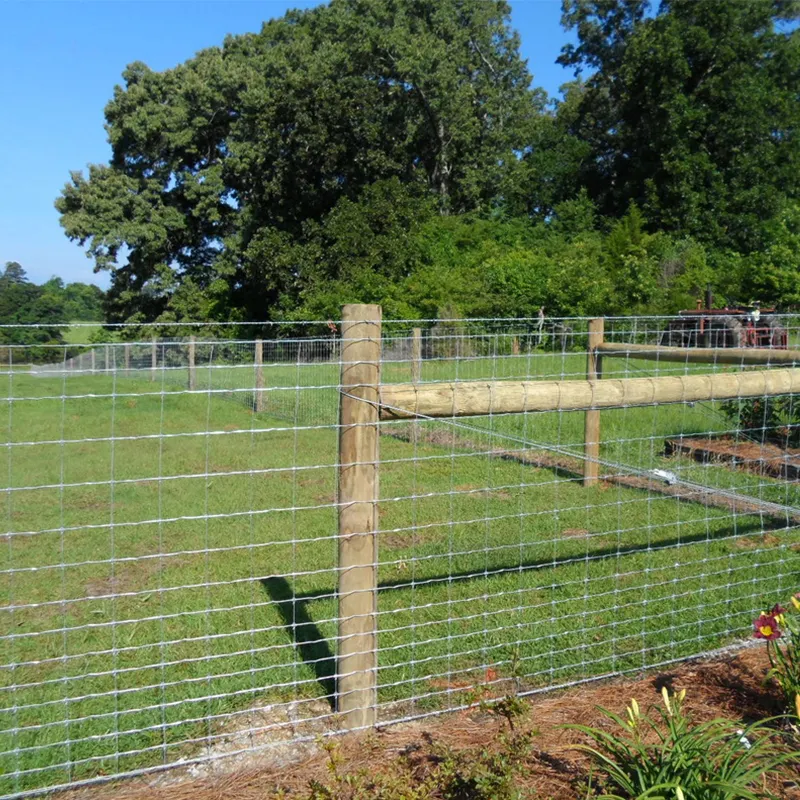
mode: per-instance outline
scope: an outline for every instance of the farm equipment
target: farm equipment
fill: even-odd
[[[712,307],[713,299],[709,288],[706,292],[705,309],[699,299],[696,309],[680,311],[678,317],[668,322],[659,339],[659,345],[678,347],[745,348],[788,349],[788,330],[782,325],[774,308],[761,309],[758,303],[747,306],[738,306],[716,309]]]

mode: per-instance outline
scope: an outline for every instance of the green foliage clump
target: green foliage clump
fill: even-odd
[[[0,328],[0,345],[25,345],[64,344],[62,324],[66,322],[103,320],[103,293],[97,286],[80,283],[64,284],[62,280],[55,277],[40,286],[30,282],[23,267],[18,262],[7,262],[4,270],[0,272],[0,323],[16,327]],[[40,360],[47,357],[47,350],[26,349],[20,357],[26,360]],[[3,352],[3,363],[8,360]]]
[[[636,701],[632,700],[625,718],[605,709],[600,710],[616,727],[617,731],[580,725],[566,726],[589,737],[592,745],[574,745],[589,756],[601,775],[598,796],[607,800],[755,800],[774,796],[763,787],[763,779],[786,762],[797,759],[798,753],[789,752],[778,743],[776,732],[770,728],[771,719],[742,726],[721,718],[696,725],[683,707],[685,691],[670,695],[665,687],[662,691],[663,705],[642,714]]]
[[[738,431],[748,438],[761,443],[772,442],[783,447],[800,447],[800,403],[792,396],[780,396],[751,399],[732,400],[721,404],[721,409]]]
[[[764,640],[771,668],[766,676],[765,683],[775,682],[781,690],[786,711],[800,716],[800,621],[796,612],[800,611],[800,594],[794,594],[791,599],[791,607],[785,608],[777,604],[770,610],[762,612],[754,621],[754,638]]]
[[[364,771],[353,774],[343,773],[343,760],[335,742],[329,741],[322,744],[328,755],[329,780],[325,782],[313,781],[305,800],[430,800],[522,800],[530,795],[518,785],[530,753],[532,739],[535,733],[520,724],[529,716],[529,706],[514,693],[493,702],[478,702],[483,710],[504,720],[505,728],[498,736],[496,748],[472,748],[434,747],[431,758],[414,760],[410,755],[402,755],[389,769]]]
[[[533,85],[506,0],[336,0],[268,21],[258,33],[231,36],[176,67],[157,73],[139,61],[129,65],[105,110],[112,159],[73,176],[56,201],[66,235],[86,248],[97,269],[112,273],[106,306],[109,322],[258,320],[336,317],[345,302],[381,302],[386,318],[431,318],[447,305],[463,316],[534,316],[543,304],[549,314],[670,313],[690,305],[709,281],[730,301],[800,305],[800,136],[798,8],[795,0],[665,0],[651,12],[649,0],[563,0],[563,21],[578,41],[564,47],[560,61],[577,72],[555,101]]]

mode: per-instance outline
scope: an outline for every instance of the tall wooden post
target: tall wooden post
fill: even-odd
[[[417,384],[421,381],[422,343],[422,332],[421,328],[413,328],[412,333],[411,362],[411,377],[412,383]],[[419,440],[420,426],[418,420],[411,424],[411,441],[416,444]]]
[[[110,347],[107,343],[104,347],[104,372],[109,372],[111,368]]]
[[[591,486],[597,484],[599,473],[599,466],[598,460],[600,452],[600,410],[587,410],[585,414],[584,459],[584,486]],[[604,342],[604,318],[597,318],[589,321],[588,331],[587,366],[586,370],[587,380],[592,381],[601,379],[602,374],[601,356],[595,349]]]
[[[255,388],[254,409],[257,414],[263,412],[264,406],[264,401],[263,390],[264,386],[263,365],[263,343],[260,338],[255,341]]]
[[[131,358],[131,347],[130,343],[125,343],[123,348],[124,350],[124,368],[126,375],[129,375],[130,370]]]
[[[152,337],[151,346],[151,381],[156,381],[156,376],[158,361],[158,342],[157,337]]]
[[[377,694],[377,555],[379,452],[378,406],[381,351],[381,306],[356,304],[343,306],[339,454],[339,558],[338,617],[339,621],[337,706],[346,729],[366,728],[375,725]]]
[[[421,379],[422,347],[422,328],[413,328],[412,332],[411,355],[411,379],[412,383],[419,383]]]
[[[188,387],[191,392],[196,389],[195,349],[195,336],[190,336],[188,348]]]
[[[93,348],[91,351],[91,371],[93,375],[96,371],[96,350]]]

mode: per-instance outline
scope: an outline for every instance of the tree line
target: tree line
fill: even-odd
[[[156,72],[139,62],[129,65],[105,110],[112,159],[73,174],[56,203],[66,235],[82,245],[112,280],[103,305],[109,322],[334,318],[342,302],[378,302],[390,317],[532,316],[544,305],[548,314],[668,313],[691,304],[708,282],[729,302],[757,300],[787,308],[800,304],[800,102],[800,46],[797,0],[663,0],[656,9],[645,0],[563,0],[563,24],[576,33],[577,44],[564,46],[559,61],[576,72],[557,99],[535,86],[504,0],[331,0],[327,5],[266,21],[259,33],[232,36],[172,69]]]
[[[62,279],[55,277],[40,285],[30,282],[22,265],[12,260],[0,272],[0,324],[9,326],[0,329],[0,345],[64,344],[64,323],[76,321],[102,321],[104,313],[103,302],[104,294],[100,288],[94,285],[77,282],[65,284]],[[25,351],[23,358],[29,361],[32,353]]]

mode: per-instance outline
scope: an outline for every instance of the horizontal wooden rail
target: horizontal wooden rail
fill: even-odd
[[[687,348],[637,344],[604,342],[595,348],[602,356],[685,363],[713,363],[739,365],[800,364],[800,351],[763,348]]]
[[[731,399],[800,393],[800,369],[780,369],[704,375],[688,375],[617,379],[557,381],[508,381],[413,384],[389,384],[379,387],[380,419],[464,416],[542,411],[600,409],[673,403]]]

